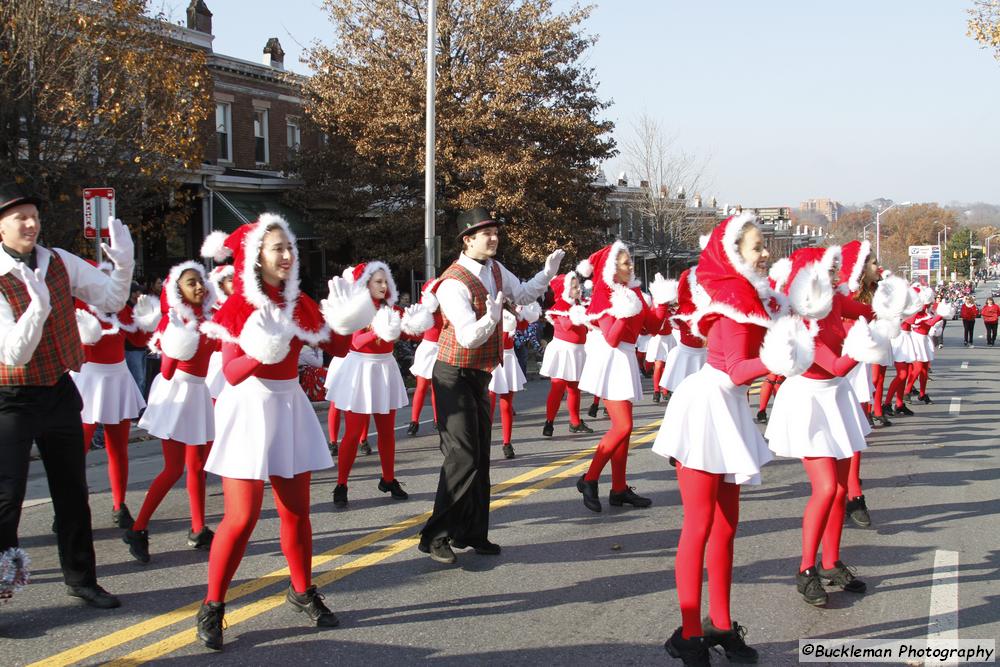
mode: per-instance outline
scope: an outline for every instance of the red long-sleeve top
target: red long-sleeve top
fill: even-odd
[[[926,308],[904,321],[909,324],[911,332],[923,335],[928,335],[930,328],[943,319],[941,316],[931,313]]]
[[[83,346],[86,362],[104,364],[113,364],[122,362],[125,358],[125,343],[126,339],[133,345],[137,347],[145,347],[152,334],[137,329],[134,333],[120,328],[118,332],[114,334],[103,335],[95,344]],[[131,306],[127,306],[116,314],[118,321],[123,325],[131,327],[134,323]],[[99,319],[102,332],[112,329],[113,325]]]
[[[670,317],[674,312],[668,306],[666,310],[667,316],[662,322],[658,330],[652,331],[653,335],[666,336],[672,335],[673,328]]]
[[[433,315],[434,317],[434,325],[423,333],[422,340],[433,343],[438,342],[444,323],[443,317],[439,308]]]
[[[161,352],[160,373],[166,380],[170,380],[178,370],[197,377],[206,377],[211,355],[221,347],[219,341],[210,338],[201,333],[197,350],[190,359],[183,361],[175,359]]]
[[[350,342],[350,351],[368,354],[383,354],[392,353],[395,345],[395,341],[387,341],[380,339],[371,327],[366,328],[353,333]],[[419,340],[421,336],[411,336],[405,333],[400,333],[400,338],[406,340]],[[397,314],[403,316],[403,310],[398,307],[393,307]],[[377,308],[380,304],[376,303]]]
[[[839,292],[835,292],[834,301],[838,303],[841,311],[845,333],[850,330],[853,325],[859,318],[864,317],[869,323],[877,318],[871,305],[860,302],[851,296],[843,294]]]
[[[587,326],[582,324],[578,325],[573,324],[568,315],[552,315],[551,320],[554,331],[554,338],[573,344],[581,344],[585,343],[588,330]]]
[[[732,382],[737,386],[750,384],[756,378],[766,376],[769,371],[759,357],[759,353],[766,329],[758,325],[738,322],[726,317],[720,317],[711,326],[708,336],[707,364],[728,374]]]
[[[974,305],[971,306],[966,304],[963,304],[960,311],[960,318],[964,320],[973,320],[977,318],[980,313],[979,309]]]
[[[667,317],[667,308],[666,304],[651,308],[640,298],[643,307],[638,314],[628,318],[620,319],[607,312],[597,322],[607,343],[612,347],[616,347],[622,343],[635,344],[639,336],[645,330],[659,330],[662,324],[662,320]]]
[[[679,332],[680,342],[687,347],[696,348],[703,348],[706,344],[705,340],[691,333],[689,321],[685,320],[676,320],[674,323]]]
[[[982,319],[986,322],[990,323],[997,322],[1000,318],[1000,306],[993,304],[986,304],[981,310]]]
[[[845,314],[841,307],[847,306],[853,312],[863,311],[866,306],[846,297],[840,299],[834,298],[830,313],[816,323],[819,328],[819,333],[814,339],[814,362],[802,376],[807,378],[825,380],[844,376],[851,371],[858,362],[850,357],[842,355],[843,343],[847,333],[844,323]]]

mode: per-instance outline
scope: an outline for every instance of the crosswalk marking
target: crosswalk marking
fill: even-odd
[[[949,413],[954,414],[960,414],[961,408],[961,397],[953,397],[951,401],[949,409]]]

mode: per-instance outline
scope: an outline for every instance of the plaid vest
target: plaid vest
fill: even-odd
[[[23,366],[12,366],[0,364],[0,385],[9,386],[25,385],[36,386],[53,386],[67,370],[78,371],[84,362],[84,355],[75,316],[75,309],[69,277],[65,266],[59,254],[52,250],[45,278],[45,282],[50,292],[51,311],[44,325],[40,342],[28,363]],[[15,320],[21,316],[30,303],[30,297],[24,285],[11,271],[0,277],[0,293],[11,307]]]
[[[498,322],[490,336],[479,348],[466,348],[459,345],[456,339],[454,327],[446,317],[438,340],[439,348],[437,359],[460,368],[478,369],[490,373],[496,366],[502,363],[503,351],[502,325]],[[486,302],[489,296],[486,288],[477,277],[456,262],[451,265],[441,276],[434,289],[447,279],[456,279],[470,291],[472,307],[478,320],[486,314]],[[494,261],[492,265],[493,280],[498,290],[502,290],[502,278],[498,263]]]

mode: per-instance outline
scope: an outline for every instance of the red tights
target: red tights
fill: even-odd
[[[114,510],[118,510],[124,502],[128,481],[128,445],[131,420],[125,420],[117,424],[104,424],[105,447],[108,461],[108,474],[111,490]],[[89,451],[98,424],[83,424],[84,444],[85,453]]]
[[[366,435],[370,415],[346,411],[345,416],[345,433],[338,452],[338,484],[346,485],[352,467],[355,461],[359,444]],[[378,438],[377,446],[382,469],[382,477],[387,482],[394,481],[395,429],[395,409],[388,413],[372,415],[375,421]]]
[[[554,421],[563,398],[564,394],[568,394],[567,403],[571,425],[580,425],[580,404],[581,398],[578,383],[556,378],[552,378],[546,406],[546,421]]]
[[[665,396],[669,393],[667,389],[660,387],[660,383],[665,367],[665,361],[658,360],[654,362],[653,371],[653,394],[661,393]]]
[[[328,412],[328,427],[329,441],[335,444],[338,442],[337,438],[340,428],[340,413],[342,412],[331,403]],[[367,440],[369,433],[369,421],[365,420],[361,436],[361,440]],[[346,430],[345,435],[346,438]]]
[[[803,465],[810,480],[812,492],[804,513],[803,522],[801,571],[815,566],[817,554],[822,541],[822,566],[828,569],[834,567],[836,561],[840,558],[839,551],[844,518],[846,509],[847,485],[852,459],[835,459],[831,457],[808,457],[803,459]]]
[[[724,475],[683,467],[678,463],[677,472],[683,507],[683,523],[675,563],[676,584],[682,618],[682,637],[686,639],[703,635],[701,616],[701,601],[703,570],[707,560],[709,587],[709,616],[714,626],[725,631],[731,628],[730,607],[734,540],[739,518],[739,485],[725,482]]]
[[[503,441],[503,445],[511,444],[512,431],[514,416],[514,408],[513,404],[514,398],[514,392],[509,392],[499,396],[500,400],[500,407]],[[491,403],[490,409],[491,421],[493,420],[497,395],[492,392],[489,392]]]
[[[426,395],[429,389],[431,396],[432,410],[435,421],[437,421],[436,396],[434,394],[431,380],[417,376],[415,392],[413,396],[411,418],[411,422],[419,422],[421,413],[424,405]]]
[[[925,395],[928,380],[929,362],[915,361],[910,366],[910,371],[906,383],[904,394],[908,394],[919,379],[919,393],[921,397]]]
[[[903,392],[908,375],[910,371],[910,364],[906,362],[895,362],[894,366],[896,374],[889,387],[886,399],[887,403],[894,401],[895,407],[901,407],[903,404]]]
[[[765,411],[771,397],[777,393],[780,383],[781,376],[773,374],[768,374],[763,382],[761,386],[759,400],[759,411]]]
[[[224,515],[212,543],[209,557],[207,602],[224,602],[227,590],[245,552],[247,544],[259,517],[263,500],[264,480],[231,479],[223,477]],[[304,593],[311,584],[312,533],[309,513],[310,505],[310,472],[304,472],[290,479],[272,476],[270,480],[280,521],[280,541],[282,550],[289,567],[292,586],[297,593]]]
[[[850,468],[847,483],[847,499],[856,498],[864,494],[861,485],[860,471],[862,456],[860,451],[854,453],[851,460]]]
[[[612,491],[618,493],[623,492],[627,489],[626,478],[626,465],[629,448],[629,441],[633,428],[632,410],[633,406],[630,401],[615,400],[605,400],[605,407],[608,411],[611,423],[611,427],[599,443],[588,471],[585,476],[585,481],[597,481],[606,464],[610,459],[612,470]]]
[[[187,487],[191,516],[191,530],[196,534],[204,528],[205,504],[205,477],[204,467],[211,445],[189,445],[164,438],[162,444],[164,467],[151,484],[139,513],[135,520],[133,530],[147,530],[149,521],[163,499],[187,468]]]
[[[872,367],[872,379],[874,387],[872,406],[874,411],[874,415],[879,417],[883,416],[882,403],[883,399],[885,376],[886,378],[886,366],[874,364]]]

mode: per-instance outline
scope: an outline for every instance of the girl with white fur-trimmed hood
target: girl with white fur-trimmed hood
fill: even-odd
[[[570,418],[569,429],[572,433],[593,433],[592,429],[581,419],[579,382],[586,357],[586,343],[589,331],[586,308],[581,301],[582,291],[580,278],[574,270],[557,276],[549,283],[555,298],[552,306],[544,316],[553,325],[554,337],[545,347],[539,375],[550,378],[551,385],[546,404],[546,419],[542,435],[550,438],[554,432],[554,423],[563,395],[567,395],[567,406]]]
[[[200,324],[211,317],[215,297],[207,287],[208,278],[202,263],[187,261],[172,267],[161,290],[161,320],[149,344],[151,350],[161,355],[160,371],[151,386],[148,405],[138,425],[162,441],[164,467],[152,482],[133,526],[124,532],[123,539],[135,559],[142,563],[150,561],[148,524],[158,506],[186,469],[191,521],[188,544],[192,548],[208,550],[214,534],[205,524],[205,478],[204,465],[215,437],[213,401],[206,380],[210,357],[221,348],[219,343],[199,331]]]

